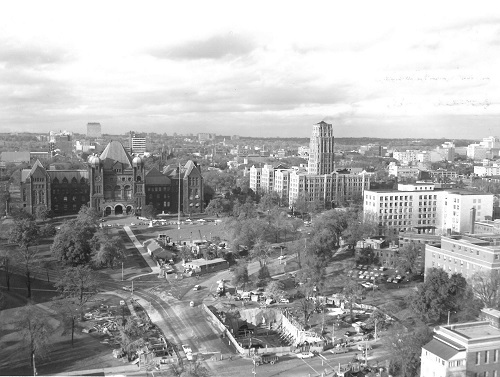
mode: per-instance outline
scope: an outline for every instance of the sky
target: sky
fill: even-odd
[[[0,14],[0,132],[46,132],[59,129],[85,134],[87,122],[101,122],[103,133],[122,134],[128,131],[178,134],[210,132],[220,135],[310,137],[312,125],[323,120],[333,124],[336,137],[368,137],[474,139],[500,135],[500,6],[493,2],[427,1],[202,1],[16,1],[2,2]]]

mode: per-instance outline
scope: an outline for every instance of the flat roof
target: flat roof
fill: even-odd
[[[228,263],[225,259],[221,258],[217,258],[210,260],[200,259],[194,260],[190,262],[186,263],[186,265],[190,265],[199,266],[199,267],[224,262]]]
[[[477,322],[473,323],[468,323],[461,325],[460,324],[454,325],[446,326],[447,329],[471,340],[480,338],[489,337],[494,337],[492,336],[500,337],[500,329],[490,325],[488,322]]]

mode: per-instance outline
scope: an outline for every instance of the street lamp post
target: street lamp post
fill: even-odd
[[[124,264],[122,261],[121,265],[122,263],[122,281],[124,281]]]

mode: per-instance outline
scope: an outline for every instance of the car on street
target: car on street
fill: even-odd
[[[313,356],[315,355],[311,352],[300,352],[302,353],[298,353],[297,356],[298,358],[303,359],[315,357]]]
[[[132,291],[132,288],[128,286],[123,286],[122,289],[126,291]]]
[[[369,344],[364,344],[360,343],[362,344],[358,344],[357,349],[360,351],[371,350],[372,348],[373,347]]]
[[[290,303],[290,300],[287,298],[281,298],[279,302],[282,303],[286,303],[286,304]]]
[[[195,285],[193,288],[194,291],[196,291],[200,289],[202,287],[199,285]]]
[[[194,307],[195,305],[194,301],[190,301],[190,307]]]
[[[278,260],[282,260],[286,259],[286,256],[284,255],[280,255],[282,256],[278,257]]]
[[[346,347],[337,347],[330,349],[330,351],[333,354],[339,354],[346,353],[350,352],[350,348]]]

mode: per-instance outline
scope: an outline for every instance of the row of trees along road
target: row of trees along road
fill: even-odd
[[[32,294],[33,274],[43,268],[45,264],[40,251],[39,244],[40,239],[55,236],[50,251],[60,266],[60,277],[54,284],[58,295],[53,307],[57,312],[66,333],[71,333],[71,340],[73,345],[75,326],[78,320],[83,318],[85,306],[98,292],[98,282],[95,269],[106,267],[113,267],[122,262],[124,258],[124,247],[120,237],[107,235],[99,226],[99,216],[96,211],[83,206],[76,218],[64,222],[57,234],[54,225],[37,222],[33,216],[19,212],[9,233],[9,241],[17,245],[17,249],[2,248],[2,260],[6,278],[6,288],[10,291],[10,278],[15,271],[22,271],[26,281],[28,304],[19,311],[24,343],[30,352],[32,367],[35,360],[45,357],[49,350],[48,343],[49,329],[43,314],[32,302]]]

